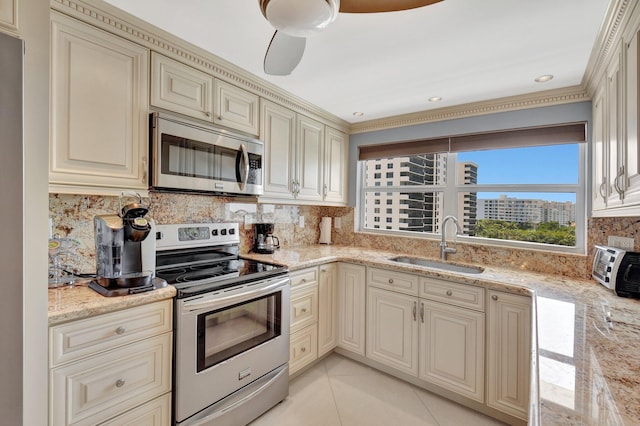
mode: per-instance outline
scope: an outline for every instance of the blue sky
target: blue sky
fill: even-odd
[[[557,145],[468,152],[458,153],[458,161],[472,161],[478,164],[478,184],[525,184],[529,183],[548,184],[576,184],[578,176],[578,144]],[[549,200],[575,202],[575,194],[555,193],[538,194],[530,193],[508,194],[509,197],[542,199]],[[496,198],[501,194],[495,193],[478,193],[478,198]]]

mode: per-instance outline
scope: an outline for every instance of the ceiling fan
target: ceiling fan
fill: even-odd
[[[306,44],[306,37],[320,32],[335,20],[339,12],[348,13],[372,13],[401,11],[426,6],[439,2],[443,0],[259,0],[262,14],[276,30],[268,47],[264,61],[264,70],[267,75],[289,75],[299,63],[303,55]]]

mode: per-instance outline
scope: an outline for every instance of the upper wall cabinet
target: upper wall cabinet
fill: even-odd
[[[152,61],[151,84],[151,105],[244,132],[255,136],[259,135],[259,97],[242,89],[222,81],[182,63],[153,52],[151,56]]]
[[[261,138],[265,143],[265,167],[264,196],[259,200],[267,202],[325,205],[344,205],[347,201],[347,172],[348,136],[317,121],[269,101],[262,99],[261,114]]]
[[[592,194],[592,208],[594,216],[637,216],[640,204],[640,151],[638,147],[639,124],[638,120],[639,106],[639,75],[638,70],[640,63],[638,32],[640,26],[637,18],[635,24],[629,26],[613,52],[592,101],[593,117],[593,145]]]
[[[51,11],[51,98],[50,166],[49,175],[51,192],[112,193],[122,189],[147,189],[148,145],[148,50],[140,46],[56,12]]]
[[[212,121],[213,111],[213,90],[214,78],[209,75],[159,54],[151,52],[151,96],[150,101],[151,105],[200,119]]]
[[[17,30],[18,21],[17,16],[17,0],[0,0],[0,27],[8,29],[13,31]]]

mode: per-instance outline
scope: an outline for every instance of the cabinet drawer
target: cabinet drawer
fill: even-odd
[[[484,288],[463,284],[455,283],[448,281],[429,278],[421,278],[420,283],[420,297],[432,300],[481,311],[485,310]]]
[[[133,409],[111,420],[101,424],[101,426],[166,426],[170,424],[171,418],[171,393],[166,394],[147,403],[139,407]]]
[[[314,267],[298,271],[292,272],[290,274],[291,283],[291,287],[312,283],[318,281],[318,267]]]
[[[292,374],[312,362],[317,358],[317,329],[315,325],[311,325],[291,335],[290,344],[290,349],[289,372]]]
[[[419,278],[415,275],[389,270],[368,267],[367,270],[367,284],[386,289],[412,295],[417,295]]]
[[[50,366],[55,366],[103,351],[108,350],[151,336],[171,331],[172,327],[172,300],[167,300],[160,302],[137,307],[56,326],[50,328]]]
[[[94,425],[108,419],[166,393],[171,390],[171,369],[172,333],[167,333],[51,370],[50,389],[51,424],[55,426],[62,425]]]
[[[305,327],[311,324],[315,324],[318,319],[318,286],[314,284],[313,284],[297,288],[291,292],[290,311],[290,330],[292,333]]]

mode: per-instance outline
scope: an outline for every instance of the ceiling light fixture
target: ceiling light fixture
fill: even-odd
[[[547,82],[553,79],[554,77],[553,75],[547,74],[548,75],[543,75],[534,79],[535,82],[542,83]]]
[[[356,111],[358,112],[353,112],[353,116],[358,117],[360,117],[364,115],[364,113],[362,112]]]
[[[432,97],[431,97],[427,100],[430,102],[438,102],[442,100],[442,97],[436,96]]]
[[[327,0],[323,1],[315,0],[261,0],[260,5],[263,14],[272,25],[278,30],[292,36],[300,37],[309,36],[317,33],[325,28],[336,19],[339,11],[340,4],[339,0]]]

